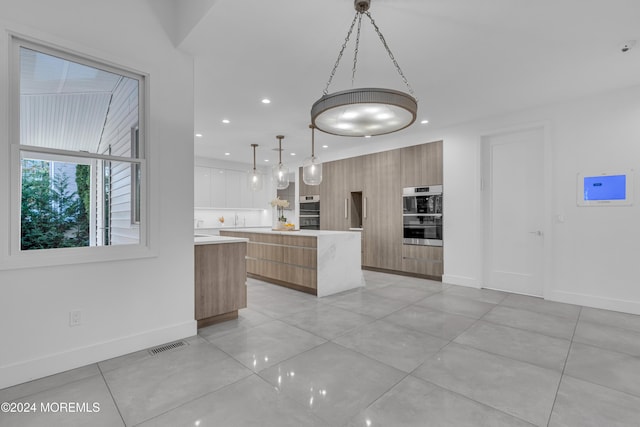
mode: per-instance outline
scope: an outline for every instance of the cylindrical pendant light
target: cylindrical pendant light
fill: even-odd
[[[247,182],[248,186],[251,191],[256,192],[261,190],[263,186],[263,179],[262,174],[256,167],[256,147],[258,147],[258,144],[251,144],[251,147],[253,147],[253,168],[248,171],[247,178]]]
[[[312,134],[311,140],[312,144],[311,157],[304,160],[303,167],[303,180],[305,184],[310,185],[319,185],[322,181],[322,164],[319,159],[315,155],[315,149],[314,132],[315,128],[313,124],[310,124],[309,127],[311,128]]]
[[[276,182],[276,186],[278,190],[286,189],[289,185],[289,171],[287,167],[282,164],[282,140],[284,137],[283,135],[279,135],[275,137],[279,140],[279,164],[273,168],[273,177]]]

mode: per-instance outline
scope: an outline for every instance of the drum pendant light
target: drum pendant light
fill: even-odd
[[[250,144],[253,149],[253,168],[249,170],[247,176],[248,186],[251,191],[256,192],[261,190],[263,186],[263,178],[262,174],[256,167],[256,149],[258,146],[258,144]]]
[[[311,122],[318,130],[331,134],[342,136],[353,136],[360,137],[386,134],[401,130],[411,125],[415,121],[417,113],[417,101],[413,95],[413,91],[369,11],[371,0],[353,0],[356,14],[350,27],[326,86],[322,97],[313,104],[311,110]],[[357,88],[328,94],[328,90],[355,25],[358,22],[355,50],[352,74],[352,86],[355,78],[362,17],[364,15],[368,17],[378,36],[402,79],[409,90],[410,94],[395,90],[379,88]]]
[[[322,164],[319,160],[315,155],[314,127],[311,123],[309,126],[312,132],[312,136],[311,140],[312,144],[311,157],[304,160],[303,167],[303,180],[306,185],[320,185],[322,181]]]
[[[282,139],[284,139],[284,135],[279,135],[275,137],[279,140],[279,164],[273,168],[273,176],[276,182],[276,186],[278,190],[286,189],[289,185],[289,171],[287,167],[282,164]]]

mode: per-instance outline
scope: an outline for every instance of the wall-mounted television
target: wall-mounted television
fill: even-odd
[[[629,206],[633,204],[633,170],[631,171],[591,174],[579,173],[577,181],[577,202],[578,206]]]

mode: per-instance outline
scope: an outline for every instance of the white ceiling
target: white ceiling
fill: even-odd
[[[414,144],[425,142],[422,136],[427,130],[535,106],[549,104],[608,90],[640,84],[640,45],[624,55],[618,47],[626,40],[640,39],[640,0],[372,0],[370,11],[419,99],[418,121],[407,130],[374,139]],[[251,159],[250,143],[258,143],[258,162],[277,163],[277,134],[283,134],[284,163],[300,164],[310,151],[310,107],[321,95],[355,12],[352,0],[200,0],[199,7],[204,15],[199,21],[190,17],[194,29],[180,36],[179,47],[195,56],[195,130],[204,136],[195,139],[195,155],[250,163]],[[406,89],[368,21],[364,19],[355,86]],[[321,157],[339,158],[341,147],[367,146],[369,139],[337,137],[317,132],[316,145],[328,144],[329,148],[316,150]],[[354,42],[353,36],[329,92],[348,89],[350,84]],[[268,106],[260,102],[265,96],[273,101]],[[418,124],[421,119],[429,119],[429,125]],[[224,117],[232,121],[226,125],[221,122]]]

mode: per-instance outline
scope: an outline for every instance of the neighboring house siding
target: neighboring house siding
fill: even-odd
[[[124,78],[115,89],[105,124],[104,132],[100,145],[100,150],[106,153],[110,149],[110,153],[115,156],[130,157],[132,146],[132,128],[136,128],[138,124],[138,90],[137,81],[130,79]],[[135,244],[139,242],[139,225],[132,223],[132,167],[129,163],[119,162],[111,162],[111,210],[110,226],[111,244]]]

